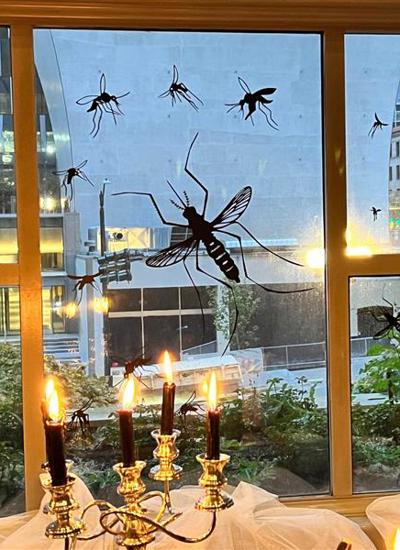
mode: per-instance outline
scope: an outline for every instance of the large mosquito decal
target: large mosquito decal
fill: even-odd
[[[55,175],[59,176],[63,176],[61,187],[64,191],[65,197],[69,199],[70,202],[72,202],[74,194],[74,178],[76,177],[88,183],[93,187],[95,187],[93,183],[82,169],[87,164],[88,160],[85,160],[78,165],[79,166],[69,168],[65,170],[63,170],[52,172]],[[68,185],[69,187],[69,194],[68,191]]]
[[[245,117],[246,121],[249,117],[254,127],[254,121],[252,115],[256,112],[257,108],[264,116],[269,126],[275,130],[278,130],[278,123],[274,120],[271,109],[267,105],[272,103],[273,100],[265,98],[264,96],[273,94],[276,90],[276,88],[262,88],[253,93],[251,91],[246,82],[240,77],[237,78],[240,86],[245,93],[243,97],[239,102],[226,104],[224,104],[230,108],[226,111],[228,113],[238,106],[243,116],[244,116],[244,109],[247,104],[248,111]]]
[[[101,291],[97,284],[95,279],[102,274],[99,272],[95,274],[75,275],[66,275],[69,279],[77,281],[73,289],[78,306],[81,303],[83,292],[84,287],[88,285],[92,287],[101,294]]]
[[[375,339],[380,339],[385,338],[391,335],[395,331],[400,332],[400,312],[396,313],[395,314],[396,304],[392,303],[383,297],[382,296],[383,301],[387,303],[391,307],[390,312],[386,309],[382,308],[381,314],[376,315],[374,311],[370,311],[371,314],[376,321],[380,323],[385,323],[385,326],[380,330],[372,337]]]
[[[174,106],[177,100],[181,101],[179,102],[185,101],[191,105],[191,107],[197,111],[199,110],[198,103],[204,105],[203,101],[190,90],[183,82],[179,82],[179,74],[176,65],[173,65],[173,76],[172,81],[168,89],[158,97],[163,98],[170,97],[172,106]]]
[[[147,357],[142,353],[139,355],[135,355],[129,358],[114,357],[112,363],[112,367],[124,367],[124,379],[132,374],[137,380],[147,388],[150,389],[149,387],[142,379],[143,374],[145,374],[147,370],[146,367],[154,363],[151,357]],[[123,380],[117,384],[118,386]]]
[[[166,225],[174,227],[180,227],[191,231],[191,236],[181,242],[160,251],[146,260],[148,266],[156,268],[166,267],[182,262],[186,272],[196,292],[202,313],[204,326],[204,311],[199,291],[188,268],[186,261],[191,253],[194,253],[196,269],[231,291],[235,309],[235,317],[230,336],[223,353],[227,350],[235,332],[237,325],[239,313],[233,288],[233,282],[240,283],[239,270],[223,243],[213,234],[217,232],[236,239],[239,244],[243,269],[246,278],[267,292],[282,294],[286,294],[311,290],[310,288],[292,291],[287,291],[272,289],[254,280],[249,274],[247,269],[241,236],[226,229],[234,225],[238,226],[248,234],[262,249],[291,264],[302,267],[299,263],[287,259],[263,245],[239,220],[249,205],[252,194],[252,188],[247,186],[240,190],[231,200],[214,220],[210,222],[205,219],[209,196],[207,188],[188,168],[190,154],[198,135],[196,134],[189,148],[185,163],[184,170],[193,181],[201,188],[205,195],[202,209],[200,213],[190,203],[188,195],[184,192],[184,201],[180,196],[169,181],[168,184],[176,196],[179,202],[171,201],[182,213],[188,224],[180,224],[165,219],[153,195],[145,192],[120,192],[113,195],[124,195],[129,194],[140,195],[149,197],[162,222]],[[216,264],[226,279],[214,276],[200,265],[199,250],[201,244],[204,245],[209,256]]]
[[[375,119],[367,135],[371,137],[371,139],[374,137],[375,133],[378,129],[383,130],[383,127],[388,126],[388,123],[385,123],[380,120],[376,112],[375,111],[374,117]]]
[[[120,104],[118,100],[128,95],[130,91],[118,96],[113,94],[109,94],[106,90],[106,78],[103,72],[100,79],[100,86],[99,84],[100,91],[99,95],[86,95],[76,101],[77,105],[86,105],[90,104],[90,106],[87,110],[87,112],[93,112],[92,122],[94,123],[90,134],[95,138],[99,131],[103,113],[108,113],[112,115],[115,125],[117,121],[116,117],[124,114],[120,108]]]

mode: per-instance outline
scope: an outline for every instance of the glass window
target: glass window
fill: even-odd
[[[22,410],[21,365],[19,327],[19,293],[18,288],[6,287],[0,287],[0,294],[0,438],[0,517],[11,515],[24,511],[25,506],[23,489],[24,485]]]
[[[396,63],[400,50],[400,35],[347,35],[345,39],[346,71],[346,128],[347,152],[348,218],[347,243],[355,252],[366,255],[395,252],[399,253],[399,225],[391,220],[398,221],[400,203],[399,198],[398,183],[400,179],[399,152],[400,123],[399,114],[400,72]],[[388,51],[393,52],[391,56],[386,55]]]
[[[119,384],[126,358],[144,352],[147,364],[137,369],[142,406],[160,406],[161,384],[155,364],[166,347],[179,361],[177,409],[194,393],[200,406],[203,400],[202,385],[213,364],[221,379],[224,445],[236,447],[231,480],[246,479],[279,494],[308,494],[329,492],[325,342],[325,319],[320,38],[318,34],[154,32],[41,29],[34,31],[37,76],[38,146],[42,224],[42,249],[46,298],[45,327],[51,327],[51,288],[63,286],[64,331],[50,336],[64,346],[66,342],[75,352],[60,361],[66,368],[82,368],[82,384]],[[83,476],[95,464],[101,478],[118,449],[115,425],[108,415],[116,405],[107,399],[90,402],[89,415],[99,421],[85,440],[88,453],[78,465]],[[199,180],[210,193],[204,219],[215,225],[205,225],[203,238],[185,259],[166,267],[151,268],[149,257],[193,237],[185,209],[189,204],[202,214],[205,196]],[[177,414],[176,422],[185,433],[180,445],[194,451],[202,445],[189,436],[204,429],[202,418]],[[214,221],[244,186],[252,186],[235,199],[242,226],[229,223],[218,226]],[[152,446],[148,415],[136,415],[143,452]],[[99,107],[99,96],[102,91],[115,95],[118,102]],[[164,224],[150,198],[133,193],[151,193],[168,224]],[[198,464],[189,459],[186,482]],[[79,455],[75,436],[69,446],[71,454]],[[84,400],[73,397],[70,410]],[[268,64],[259,52],[269,52]],[[255,109],[247,97],[254,93]],[[238,276],[227,267],[236,265]],[[279,355],[279,364],[270,362]],[[55,346],[54,358],[60,360]]]
[[[364,492],[398,490],[398,465],[399,459],[398,430],[400,414],[400,388],[399,381],[400,363],[399,356],[400,334],[397,319],[399,312],[398,298],[400,289],[400,277],[374,277],[355,277],[350,280],[351,328],[351,366],[353,395],[352,400],[353,453],[353,482],[355,492]]]
[[[11,95],[12,83],[10,49],[10,36],[9,29],[0,26],[0,263],[16,263],[18,256],[18,249],[16,229],[16,197],[14,157],[14,140],[13,119]]]

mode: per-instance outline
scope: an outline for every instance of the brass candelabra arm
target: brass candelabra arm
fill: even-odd
[[[160,531],[174,539],[180,542],[193,544],[201,542],[207,539],[213,532],[216,526],[216,511],[212,512],[212,521],[210,526],[206,533],[203,534],[198,537],[189,537],[173,532],[166,528],[167,525],[181,515],[180,513],[175,514],[163,522],[158,522],[146,516],[121,509],[117,510],[104,512],[101,517],[100,521],[102,526],[103,526],[104,519],[113,514],[128,516],[136,520],[146,523],[150,525],[151,532]],[[146,547],[135,541],[135,543],[131,545],[131,548],[137,549],[137,547],[144,548]],[[105,530],[106,526],[104,526]]]

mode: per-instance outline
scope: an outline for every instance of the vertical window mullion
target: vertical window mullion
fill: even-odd
[[[325,197],[327,262],[326,266],[328,319],[328,364],[330,428],[331,481],[333,495],[337,497],[352,495],[352,456],[351,433],[351,397],[349,363],[349,305],[347,264],[345,254],[346,247],[345,236],[347,220],[345,117],[345,66],[344,33],[333,31],[324,34],[323,63],[325,143]]]
[[[36,137],[34,60],[33,55],[33,30],[31,26],[22,24],[11,25],[11,46],[13,89],[14,134],[15,144],[17,200],[17,218],[19,257],[20,310],[21,332],[22,378],[24,432],[25,485],[27,510],[37,508],[42,495],[38,477],[41,462],[44,456],[43,430],[39,404],[42,396],[43,359],[41,281],[39,196],[37,181]]]

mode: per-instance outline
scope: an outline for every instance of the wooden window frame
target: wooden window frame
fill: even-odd
[[[343,513],[360,514],[377,495],[352,495],[352,482],[349,317],[349,278],[353,276],[400,275],[400,254],[384,254],[365,258],[345,256],[345,232],[347,219],[345,124],[345,75],[344,38],[346,33],[397,33],[400,16],[400,5],[397,0],[315,0],[170,0],[157,0],[150,3],[146,0],[99,0],[95,2],[76,0],[1,0],[0,24],[11,28],[11,43],[17,198],[17,220],[19,252],[17,265],[0,265],[0,285],[16,285],[20,290],[21,342],[22,357],[26,506],[28,510],[36,508],[42,495],[38,480],[41,459],[44,455],[43,431],[39,407],[42,391],[43,359],[40,250],[40,214],[37,176],[33,30],[40,27],[59,28],[150,29],[169,30],[173,29],[200,30],[317,32],[322,34],[322,61],[324,138],[326,272],[331,475],[331,496],[282,499],[288,504],[331,508]]]

